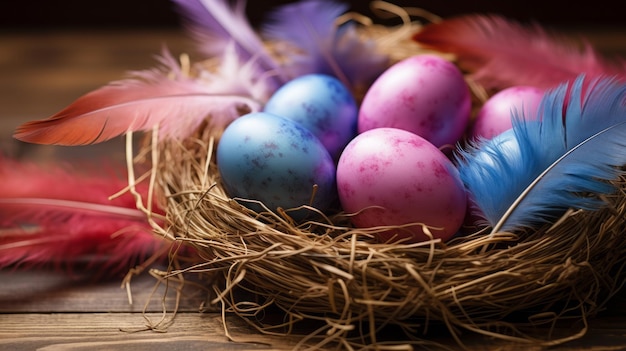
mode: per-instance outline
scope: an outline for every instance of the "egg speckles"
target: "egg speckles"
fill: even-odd
[[[403,60],[393,65],[377,78],[365,95],[359,110],[358,123],[359,133],[375,128],[388,127],[403,129],[419,135],[438,147],[455,144],[463,135],[469,121],[471,104],[470,92],[461,72],[453,63],[434,55],[418,55]]]
[[[394,128],[377,128],[362,133],[351,141],[344,151],[337,166],[337,185],[341,204],[347,213],[357,213],[352,219],[356,227],[397,226],[415,223],[421,223],[428,226],[434,237],[446,240],[458,231],[464,219],[466,207],[466,193],[457,170],[452,163],[439,149],[423,138],[410,132]],[[408,238],[412,241],[421,241],[429,238],[424,234],[421,225],[413,225],[400,230],[390,230],[379,235],[381,240]]]
[[[358,108],[355,100],[348,89],[337,79],[331,76],[322,74],[307,74],[291,80],[277,90],[270,98],[264,107],[264,112],[270,113],[296,121],[312,132],[328,150],[332,157],[336,160],[345,146],[356,134]]]
[[[315,185],[317,189],[312,205],[323,211],[327,209],[336,197],[335,176],[335,165],[327,150],[311,132],[294,121],[262,112],[244,115],[233,122],[225,129],[217,148],[217,166],[226,191],[232,197],[259,201],[274,211],[279,207],[287,209],[309,204]],[[252,203],[242,202],[255,210],[260,210]],[[303,214],[292,213],[297,219]]]

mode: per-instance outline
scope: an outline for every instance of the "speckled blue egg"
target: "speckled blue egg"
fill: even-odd
[[[356,134],[358,114],[358,108],[355,100],[350,91],[335,77],[328,75],[315,73],[301,76],[294,79],[281,86],[270,98],[264,107],[264,112],[275,114],[295,121],[302,124],[316,136],[327,149],[333,158],[337,160],[342,150]]]
[[[225,190],[230,197],[259,201],[273,211],[278,208],[289,209],[310,204],[322,211],[326,211],[336,198],[335,169],[334,161],[316,136],[306,128],[289,119],[263,112],[255,112],[238,118],[225,129],[217,147],[217,166]],[[306,217],[308,210],[288,212],[296,220]],[[242,201],[240,202],[258,212],[261,208],[253,202]],[[312,204],[311,201],[314,186],[318,186]]]

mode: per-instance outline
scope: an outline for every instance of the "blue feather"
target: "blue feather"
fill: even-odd
[[[339,17],[349,9],[346,4],[329,0],[302,0],[302,1],[282,6],[271,12],[263,28],[263,34],[268,39],[286,43],[292,47],[278,46],[274,49],[287,58],[288,70],[292,77],[310,73],[322,73],[332,75],[339,79],[349,88],[368,85],[388,67],[389,61],[388,55],[376,52],[374,40],[364,38],[356,33],[356,25],[350,21],[341,25],[337,23]]]
[[[595,210],[605,204],[598,195],[611,193],[617,190],[610,182],[622,174],[622,166],[626,165],[626,85],[611,77],[587,78],[581,75],[577,79],[546,92],[538,110],[538,120],[528,121],[515,113],[511,115],[513,128],[491,140],[480,140],[459,152],[457,158],[460,175],[468,190],[473,203],[494,231],[512,231],[517,229],[533,227],[539,224],[552,221],[569,208]]]

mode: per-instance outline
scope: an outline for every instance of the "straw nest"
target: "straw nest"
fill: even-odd
[[[254,213],[224,192],[216,167],[214,153],[221,131],[201,129],[193,137],[183,141],[153,141],[144,147],[152,159],[152,176],[155,192],[166,209],[166,225],[154,224],[156,233],[187,244],[193,248],[194,255],[185,258],[183,267],[170,275],[200,272],[206,276],[206,283],[214,294],[213,302],[229,312],[242,316],[264,334],[303,334],[302,346],[336,344],[354,348],[392,348],[401,345],[419,345],[428,339],[428,332],[441,326],[462,345],[460,333],[469,331],[518,342],[556,344],[579,337],[586,332],[586,319],[599,311],[620,287],[625,260],[626,242],[622,237],[626,227],[626,179],[615,179],[619,192],[607,199],[609,206],[596,212],[570,211],[554,223],[526,233],[501,232],[490,235],[478,232],[454,238],[446,243],[436,240],[414,244],[376,242],[374,229],[358,229],[351,226],[347,215],[342,213],[326,214],[314,221],[295,224],[286,211]],[[572,318],[582,323],[566,335],[545,333],[560,322]],[[394,331],[392,340],[383,339],[390,329]],[[393,29],[369,33],[390,35]],[[394,59],[415,53],[409,50]]]

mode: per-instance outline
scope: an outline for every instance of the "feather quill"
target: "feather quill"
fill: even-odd
[[[210,116],[208,127],[222,127],[240,115],[241,110],[259,110],[262,102],[256,100],[259,94],[264,97],[265,82],[261,81],[251,82],[242,78],[242,74],[250,70],[243,69],[241,74],[221,78],[220,84],[209,86],[203,80],[187,76],[170,53],[165,50],[160,58],[161,66],[151,70],[133,72],[131,78],[113,82],[86,94],[78,98],[65,108],[47,119],[30,121],[18,126],[14,134],[14,138],[31,143],[65,145],[82,145],[100,143],[131,131],[149,131],[158,126],[160,139],[183,139],[191,134]],[[227,64],[245,65],[231,56]],[[240,82],[233,90],[233,84],[222,84],[227,80]],[[249,84],[251,90],[243,91],[240,86],[245,83]]]
[[[123,180],[115,175],[108,177],[100,172],[98,176],[54,166],[47,167],[39,164],[0,158],[0,254],[0,267],[29,268],[41,266],[53,266],[59,269],[70,269],[74,264],[95,269],[103,276],[126,273],[132,265],[168,247],[169,243],[153,234],[145,214],[135,208],[135,199],[128,193],[109,200],[109,197],[127,185]],[[147,193],[142,185],[138,185],[138,192]]]
[[[575,79],[580,73],[589,76],[624,75],[626,71],[626,63],[617,60],[613,62],[604,58],[584,39],[580,44],[549,32],[537,24],[524,24],[496,15],[487,15],[472,14],[446,19],[440,22],[426,25],[412,37],[422,46],[442,52],[455,54],[459,66],[470,72],[471,77],[486,88],[500,89],[515,85],[531,85],[543,88],[552,88],[562,82]]]
[[[626,164],[626,86],[614,77],[587,78],[582,74],[575,81],[562,84],[546,93],[540,105],[537,121],[527,121],[521,116],[513,114],[513,129],[507,132],[509,139],[495,138],[488,141],[479,141],[465,150],[461,150],[458,159],[460,173],[472,200],[494,231],[510,231],[530,227],[552,220],[569,208],[596,210],[605,203],[596,195],[612,193],[617,189],[608,181],[618,178],[622,173],[622,166]]]
[[[262,29],[264,37],[268,39],[288,44],[276,46],[277,52],[288,59],[285,69],[289,74],[291,78],[310,73],[322,73],[335,76],[350,88],[362,86],[367,86],[387,68],[389,63],[389,56],[377,51],[374,41],[358,35],[354,23],[348,22],[341,25],[337,24],[338,17],[346,12],[348,6],[342,3],[326,0],[305,0],[298,2],[281,6],[271,13]]]

